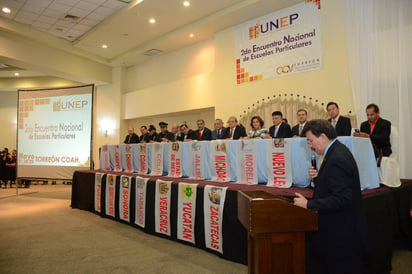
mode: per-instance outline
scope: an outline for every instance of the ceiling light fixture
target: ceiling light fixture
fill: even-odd
[[[9,14],[11,12],[10,8],[6,7],[3,7],[2,10],[3,12]]]
[[[153,18],[150,18],[149,21],[152,25],[153,24],[157,21]]]
[[[102,47],[104,49],[108,48],[109,47],[105,44],[103,44]]]
[[[188,35],[190,36],[188,37],[193,38],[194,36],[194,34],[192,33]]]
[[[190,6],[190,2],[188,1],[184,1],[183,4],[183,6],[188,7]]]
[[[14,73],[15,76],[19,76],[20,74],[17,72]]]

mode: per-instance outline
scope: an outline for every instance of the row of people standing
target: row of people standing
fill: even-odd
[[[0,184],[2,188],[6,188],[8,183],[9,183],[11,189],[13,183],[17,182],[16,181],[16,172],[17,156],[17,152],[18,151],[14,150],[10,154],[8,148],[4,148],[2,152],[1,150],[0,157]]]

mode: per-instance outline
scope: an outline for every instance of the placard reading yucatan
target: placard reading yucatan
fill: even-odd
[[[177,238],[184,241],[195,243],[195,222],[196,204],[197,184],[193,184],[179,183],[178,188],[178,196],[177,229]]]
[[[320,21],[320,0],[314,1],[307,0],[301,3],[266,15],[249,21],[236,26],[236,83],[239,84],[273,78],[321,68],[322,56]]]

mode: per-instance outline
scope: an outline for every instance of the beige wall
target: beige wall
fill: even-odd
[[[254,104],[258,100],[281,93],[292,93],[313,98],[325,103],[329,101],[336,101],[340,105],[341,113],[346,114],[350,111],[354,111],[352,94],[349,81],[343,21],[343,0],[329,1],[322,3],[322,34],[323,65],[320,70],[251,83],[235,85],[235,31],[234,27],[216,33],[214,39],[165,55],[156,57],[145,63],[128,69],[127,74],[126,92],[123,96],[124,107],[122,119],[137,119],[153,115],[162,115],[167,118],[168,113],[211,107],[215,107],[215,116],[225,120],[231,115],[238,116]]]
[[[4,147],[8,147],[10,152],[12,149],[16,148],[17,118],[17,91],[0,91],[0,126],[1,130],[0,137],[0,147],[1,151]]]

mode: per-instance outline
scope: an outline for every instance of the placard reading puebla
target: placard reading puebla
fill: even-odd
[[[288,8],[283,9],[255,19],[236,26],[236,83],[239,84],[273,78],[321,68],[322,57],[320,21],[320,0],[312,1],[306,0],[306,1]]]

